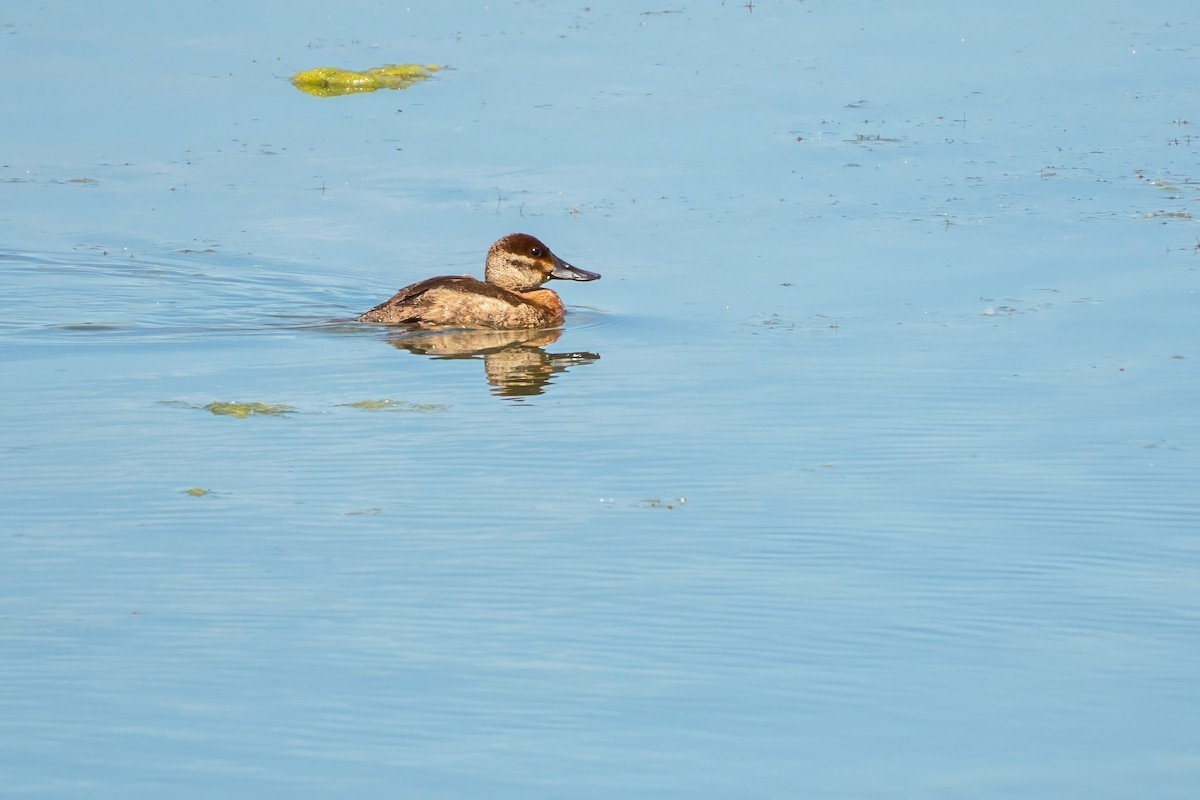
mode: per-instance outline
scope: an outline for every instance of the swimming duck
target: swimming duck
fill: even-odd
[[[356,318],[362,322],[405,323],[423,326],[446,326],[505,329],[546,328],[561,325],[564,320],[564,304],[553,290],[539,287],[550,279],[589,281],[601,278],[599,274],[578,268],[557,257],[539,240],[530,234],[514,233],[498,239],[487,253],[484,282],[468,276],[443,276],[427,279],[403,288],[391,298]]]

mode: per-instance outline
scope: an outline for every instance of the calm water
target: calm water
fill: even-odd
[[[1199,12],[1193,2],[1020,4],[983,9],[954,3],[696,2],[675,5],[500,3],[190,3],[18,3],[0,10],[5,146],[0,154],[0,448],[0,768],[7,797],[1193,798],[1200,789],[1200,441]],[[345,321],[409,282],[438,273],[478,272],[492,239],[527,230],[603,281],[557,286],[574,312],[558,338],[504,341],[417,337]],[[320,65],[362,69],[396,61],[445,65],[434,79],[405,90],[318,100],[294,90],[287,76]],[[214,403],[258,403],[272,414],[213,414]]]

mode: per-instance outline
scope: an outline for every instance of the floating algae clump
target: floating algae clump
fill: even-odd
[[[265,415],[282,416],[290,413],[294,410],[289,406],[281,404],[272,405],[256,402],[247,403],[237,402],[213,402],[202,407],[215,415],[225,415],[243,419],[253,415]]]
[[[388,64],[359,72],[333,67],[320,67],[298,72],[290,80],[301,91],[314,96],[329,97],[387,89],[402,89],[424,80],[440,69],[438,65]]]
[[[398,411],[421,412],[439,412],[448,410],[449,406],[442,404],[423,404],[387,399],[380,400],[366,400],[345,404],[346,406],[367,411]]]

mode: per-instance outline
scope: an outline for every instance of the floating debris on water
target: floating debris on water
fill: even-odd
[[[449,410],[449,406],[444,404],[424,404],[388,399],[366,400],[341,405],[353,408],[370,411],[398,411],[421,412],[441,412]]]
[[[202,497],[211,493],[211,491],[207,489],[198,487],[192,487],[183,491],[184,494],[194,497]]]
[[[376,91],[380,89],[403,89],[425,80],[441,69],[438,65],[431,64],[423,66],[415,64],[389,64],[360,71],[353,71],[335,67],[320,67],[295,73],[291,79],[292,85],[311,96],[330,97]]]
[[[658,498],[651,498],[643,500],[636,505],[642,508],[652,508],[672,510],[687,503],[687,497],[679,497],[672,499],[665,500]]]
[[[282,404],[267,404],[259,402],[244,403],[240,402],[212,402],[201,407],[215,415],[232,416],[241,419],[254,415],[282,416],[295,412],[292,407]]]

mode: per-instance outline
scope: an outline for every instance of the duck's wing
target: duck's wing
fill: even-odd
[[[405,323],[453,324],[455,315],[441,313],[446,307],[457,305],[456,300],[468,297],[474,300],[486,298],[485,302],[500,302],[516,307],[526,302],[518,295],[469,276],[439,276],[415,283],[400,290],[387,300],[359,316],[358,321],[400,324]]]

